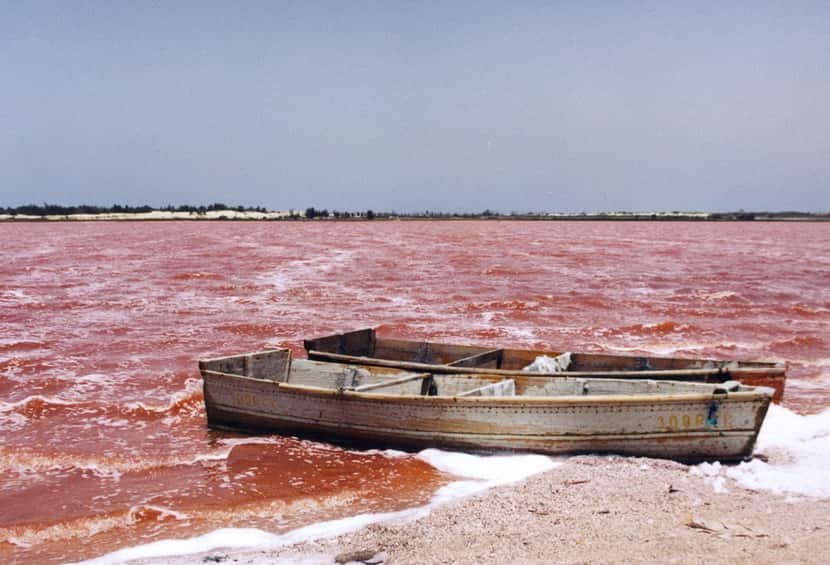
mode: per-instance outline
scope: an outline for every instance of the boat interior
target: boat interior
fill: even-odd
[[[573,353],[566,351],[528,350],[452,344],[378,337],[373,327],[355,331],[307,340],[303,343],[311,358],[314,352],[398,361],[461,367],[508,370],[523,370],[542,357],[556,360],[557,369],[537,372],[588,371],[630,371],[728,368],[773,367],[775,363],[753,362],[719,361],[715,360],[613,355],[594,353]]]
[[[383,395],[462,397],[506,397],[515,396],[528,397],[628,395],[718,394],[752,390],[735,381],[716,384],[655,380],[635,380],[557,376],[511,376],[479,374],[435,374],[420,372],[409,372],[391,368],[362,366],[300,359],[292,360],[290,350],[280,349],[200,361],[199,365],[203,374],[208,373],[272,381],[316,389]]]

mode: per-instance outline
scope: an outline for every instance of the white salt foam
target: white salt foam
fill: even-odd
[[[755,490],[763,490],[781,494],[821,498],[830,498],[830,408],[813,415],[800,415],[778,405],[771,405],[757,441],[755,453],[769,456],[774,463],[768,463],[756,458],[733,467],[705,463],[692,468],[691,472],[702,475],[717,490],[724,487],[724,481],[717,478],[730,478],[740,487]],[[783,459],[783,463],[775,463]]]

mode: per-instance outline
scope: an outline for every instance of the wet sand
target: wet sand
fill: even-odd
[[[332,563],[345,561],[400,563],[608,563],[634,561],[672,563],[825,563],[830,549],[830,501],[746,490],[727,479],[724,484],[728,492],[717,492],[704,476],[689,472],[689,467],[672,461],[608,456],[587,456],[568,459],[563,465],[514,485],[502,487],[434,509],[429,515],[410,521],[375,524],[346,535],[273,550],[217,551],[151,562],[184,563],[224,562],[229,563]]]

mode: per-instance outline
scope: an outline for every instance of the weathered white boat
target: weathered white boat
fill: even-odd
[[[497,374],[505,376],[528,375],[526,368],[540,358],[551,360],[547,367],[542,367],[541,374],[581,377],[628,379],[659,379],[702,382],[721,382],[736,380],[751,386],[766,386],[774,389],[774,401],[780,402],[783,397],[787,369],[783,363],[758,361],[745,361],[633,356],[560,351],[499,348],[476,345],[462,345],[380,337],[373,328],[306,340],[304,344],[309,359],[439,373]]]
[[[289,350],[274,350],[200,361],[208,423],[212,427],[296,435],[311,435],[327,439],[415,448],[434,446],[481,450],[525,450],[549,454],[603,452],[688,460],[738,460],[750,457],[773,393],[768,387],[747,387],[736,382],[714,384],[668,381],[474,374],[436,374],[304,360],[292,360]]]

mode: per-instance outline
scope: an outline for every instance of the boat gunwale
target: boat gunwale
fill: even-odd
[[[265,354],[282,354],[287,353],[293,362],[294,359],[290,349],[283,347],[275,348],[251,351],[247,352],[230,355],[225,355],[214,357],[197,359],[197,362],[200,367],[204,364],[221,361]]]

